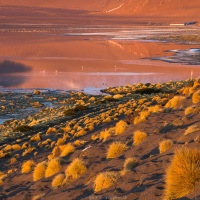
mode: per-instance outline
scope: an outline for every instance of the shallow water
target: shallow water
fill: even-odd
[[[114,30],[104,29],[101,31],[98,29],[78,29],[65,32],[55,32],[51,31],[50,34],[34,32],[6,32],[0,33],[0,40],[1,44],[0,53],[0,86],[7,88],[46,88],[66,90],[73,89],[90,91],[90,87],[94,91],[104,87],[137,83],[138,82],[160,82],[190,78],[190,73],[192,69],[194,76],[199,76],[200,72],[198,64],[189,66],[183,62],[169,63],[169,61],[175,54],[180,55],[175,50],[179,52],[185,52],[191,55],[190,49],[199,48],[194,45],[186,45],[165,43],[161,42],[145,41],[140,40],[142,37],[154,34],[166,34],[166,30],[140,30],[136,29],[124,30]]]

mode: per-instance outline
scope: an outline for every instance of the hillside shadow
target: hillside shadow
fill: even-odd
[[[0,86],[7,87],[14,87],[19,85],[23,83],[28,79],[20,73],[29,72],[33,69],[32,68],[24,65],[20,63],[18,63],[11,61],[6,60],[2,62],[0,62]]]

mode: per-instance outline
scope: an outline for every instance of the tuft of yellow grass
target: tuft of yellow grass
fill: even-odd
[[[136,165],[138,164],[139,160],[137,158],[133,157],[131,158],[127,158],[124,163],[124,170],[129,171],[133,170]]]
[[[46,135],[48,135],[54,133],[58,132],[57,131],[55,127],[51,127],[47,130]]]
[[[33,160],[29,160],[27,161],[24,163],[23,163],[21,171],[21,173],[28,173],[32,170],[35,165],[35,162]]]
[[[142,142],[147,136],[147,134],[145,132],[141,131],[137,130],[139,131],[135,131],[133,137],[133,139],[134,143],[133,141],[134,146],[138,146],[141,142],[142,144]]]
[[[196,132],[200,130],[200,127],[196,124],[189,126],[185,132],[184,131],[184,135],[188,135],[188,134]]]
[[[73,142],[73,145],[77,147],[78,147],[85,144],[87,142],[83,140],[77,140]]]
[[[21,149],[21,146],[18,144],[14,144],[13,146],[12,144],[12,149],[15,150],[16,150],[16,151]]]
[[[123,133],[123,131],[124,133],[127,127],[127,123],[125,121],[121,120],[116,124],[115,131],[115,135],[118,135]]]
[[[59,158],[53,158],[55,159],[51,159],[48,163],[47,169],[46,169],[45,173],[45,177],[49,177],[52,176],[57,173],[61,170],[61,167]]]
[[[103,172],[97,175],[97,176],[94,182],[94,191],[97,192],[102,191],[100,190],[105,189],[113,186],[116,185],[118,180],[120,176],[119,173],[110,171],[111,172]]]
[[[40,132],[30,138],[31,141],[40,141],[41,139],[41,133]]]
[[[61,186],[65,178],[65,174],[59,174],[56,176],[55,177],[52,181],[52,185],[51,183],[53,189],[57,189],[60,185]]]
[[[61,149],[61,153],[60,156],[63,157],[64,157],[70,154],[71,152],[72,154],[75,150],[75,148],[72,143],[67,143],[69,144],[62,146],[64,147],[62,151]]]
[[[47,166],[47,162],[45,161],[38,163],[35,168],[33,174],[33,180],[36,181],[41,179],[45,177],[45,173]]]
[[[170,108],[175,109],[182,108],[182,104],[184,99],[185,101],[185,97],[181,96],[175,96],[167,102],[165,106],[165,108]]]
[[[133,122],[134,124],[135,125],[139,123],[141,123],[145,121],[146,121],[147,117],[151,114],[151,112],[147,110],[143,110],[145,111],[142,111],[138,114],[140,115],[135,117]]]
[[[107,139],[107,138],[111,136],[110,132],[107,130],[103,131],[101,131],[100,134],[99,139],[103,141],[104,143]]]
[[[67,179],[72,181],[77,179],[84,174],[87,170],[87,169],[84,164],[82,160],[78,158],[76,158],[76,160],[75,158],[67,168],[65,171],[66,177],[69,178]]]
[[[187,115],[194,114],[196,110],[196,107],[194,106],[190,106],[191,107],[187,107],[185,110],[185,115]]]
[[[200,103],[200,90],[199,90],[193,94],[192,97],[192,102],[196,104],[199,103]]]
[[[114,142],[112,143],[111,143],[108,149],[106,157],[108,159],[119,157],[124,151],[128,149],[127,145],[123,143],[119,142]]]
[[[170,149],[173,145],[173,141],[169,139],[168,139],[161,141],[159,144],[159,152],[162,153],[163,153]]]
[[[165,182],[165,198],[166,200],[173,199],[177,199],[183,197],[193,191],[194,191],[197,185],[200,184],[200,150],[196,149],[182,148],[184,149],[179,149],[175,151],[175,155],[172,159],[171,163],[166,172]]]
[[[163,108],[159,105],[154,105],[156,106],[152,106],[148,108],[148,111],[154,113],[162,112],[163,110]]]

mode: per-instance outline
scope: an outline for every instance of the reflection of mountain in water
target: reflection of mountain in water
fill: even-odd
[[[6,87],[10,87],[14,86],[15,87],[25,82],[26,80],[26,78],[25,77],[20,75],[21,74],[15,75],[18,73],[30,72],[31,70],[31,68],[19,63],[14,62],[5,60],[7,61],[0,62],[0,86]]]

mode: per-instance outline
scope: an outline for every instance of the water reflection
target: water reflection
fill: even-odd
[[[0,86],[7,87],[16,87],[22,84],[26,81],[26,76],[25,78],[22,74],[31,71],[31,67],[26,66],[22,64],[6,60],[2,62],[0,62]],[[22,73],[21,74],[17,74],[20,73]]]
[[[45,35],[33,33],[8,33],[8,35],[1,35],[0,40],[1,44],[0,53],[0,60],[2,60],[0,67],[0,86],[16,88],[43,88],[66,89],[102,88],[119,85],[131,84],[139,82],[160,82],[172,80],[177,80],[189,78],[192,69],[195,77],[200,74],[200,69],[196,66],[190,66],[151,60],[149,58],[154,57],[171,56],[175,52],[166,52],[166,50],[178,49],[181,50],[195,47],[191,45],[185,45],[162,43],[135,41],[113,40],[108,37],[101,37],[91,38],[88,36],[67,37],[63,35]],[[11,68],[4,66],[13,66]],[[9,59],[9,62],[4,60]]]

